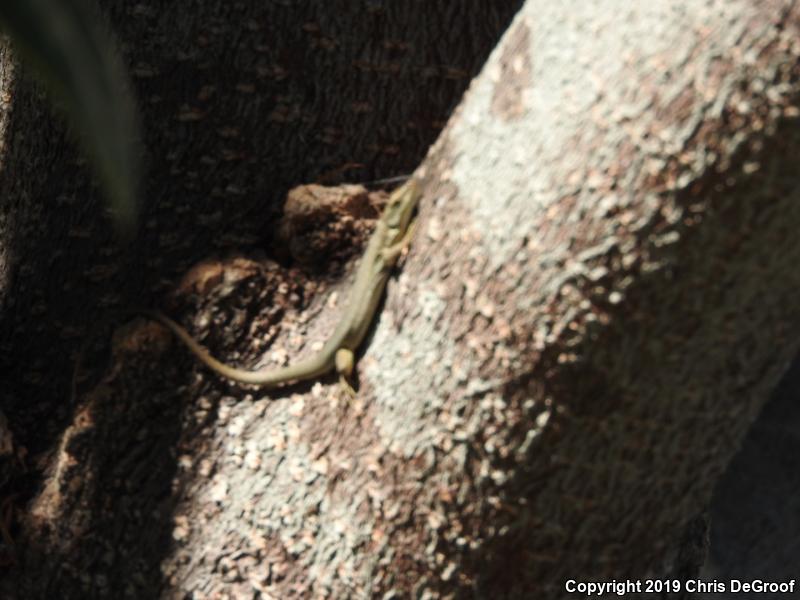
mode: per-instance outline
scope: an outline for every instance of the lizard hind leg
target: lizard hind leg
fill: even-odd
[[[352,399],[356,397],[356,392],[348,380],[352,374],[354,367],[354,355],[353,351],[347,348],[341,348],[336,351],[335,358],[335,368],[339,376],[340,385],[345,394]]]

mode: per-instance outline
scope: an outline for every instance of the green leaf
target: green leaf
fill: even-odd
[[[139,171],[139,155],[135,141],[137,131],[134,104],[130,94],[124,67],[109,32],[102,26],[99,17],[81,0],[0,0],[0,23],[9,34],[24,60],[34,68],[51,91],[57,103],[63,104],[93,163],[111,203],[111,209],[117,226],[125,233],[131,233],[137,217],[136,191]]]

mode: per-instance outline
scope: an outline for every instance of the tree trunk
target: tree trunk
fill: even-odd
[[[415,597],[564,597],[565,582],[640,579],[674,573],[684,531],[707,504],[713,486],[766,397],[798,348],[797,191],[798,9],[789,3],[686,2],[666,4],[526,2],[418,171],[425,186],[416,236],[358,364],[359,397],[346,401],[333,380],[269,392],[232,386],[193,364],[162,328],[139,320],[117,331],[107,369],[81,351],[82,323],[95,319],[98,306],[152,301],[189,262],[208,259],[177,286],[186,321],[215,353],[245,366],[310,352],[333,324],[347,286],[323,274],[288,269],[259,255],[286,189],[294,182],[409,171],[461,89],[447,77],[471,75],[515,6],[469,13],[373,3],[345,12],[327,6],[312,14],[278,4],[242,3],[193,10],[116,3],[109,7],[137,81],[151,166],[142,236],[122,251],[97,235],[84,170],[55,160],[65,145],[47,133],[36,91],[15,81],[3,171],[6,292],[2,331],[7,413],[18,443],[38,453],[40,470],[18,536],[20,566],[4,582],[9,597]],[[67,347],[95,374],[68,403]]]

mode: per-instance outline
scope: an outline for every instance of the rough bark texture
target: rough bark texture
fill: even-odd
[[[74,479],[68,499],[85,494],[85,521],[64,508],[54,529],[56,541],[25,528],[15,531],[22,564],[8,573],[6,594],[19,588],[20,597],[85,597],[83,589],[105,579],[101,592],[117,597],[123,587],[136,597],[154,597],[162,582],[160,562],[168,553],[173,516],[169,497],[182,411],[191,401],[174,398],[174,387],[192,365],[179,351],[163,359],[165,367],[183,366],[170,381],[172,397],[112,398],[108,410],[119,411],[120,422],[93,409],[86,394],[103,374],[107,355],[92,347],[108,339],[117,317],[109,309],[141,305],[165,307],[164,292],[173,288],[190,265],[203,261],[205,281],[214,282],[214,259],[240,253],[252,259],[240,268],[227,269],[243,277],[226,324],[218,319],[217,353],[247,344],[258,327],[245,327],[254,314],[262,313],[274,328],[285,310],[307,305],[320,287],[342,272],[330,264],[316,266],[323,278],[279,268],[262,257],[273,254],[277,219],[287,190],[298,183],[360,181],[410,172],[423,156],[518,7],[521,0],[487,3],[472,10],[421,1],[293,3],[249,0],[237,3],[201,1],[189,5],[103,0],[103,8],[122,43],[141,108],[147,178],[143,186],[143,222],[138,239],[126,246],[114,239],[88,170],[38,87],[19,74],[7,45],[0,50],[3,151],[0,173],[0,400],[18,451],[28,456],[8,488],[27,493],[13,497],[22,517],[28,517],[32,498],[58,474],[59,481]],[[71,471],[56,468],[64,452],[97,452],[102,465],[84,456]],[[197,456],[206,444],[189,430],[183,440],[187,454]],[[82,365],[77,397],[70,392],[77,361]],[[76,540],[66,531],[80,532],[80,556],[69,553]],[[264,354],[259,346],[246,355],[252,362]],[[96,515],[98,505],[107,508],[108,519]],[[129,378],[138,391],[148,386]]]
[[[138,239],[126,246],[119,245],[102,213],[103,203],[59,121],[50,117],[49,105],[38,87],[11,78],[12,59],[5,47],[2,56],[6,126],[2,176],[1,258],[0,370],[9,377],[7,409],[23,442],[35,453],[51,445],[70,417],[67,389],[74,358],[89,325],[104,317],[109,307],[160,304],[162,295],[189,266],[206,257],[269,248],[286,191],[295,185],[312,182],[362,181],[411,172],[432,143],[471,78],[481,66],[520,2],[490,3],[474,13],[417,2],[372,3],[198,2],[189,7],[161,2],[128,2],[107,0],[102,3],[122,44],[142,113],[143,147],[148,176],[143,186],[143,221]]]
[[[469,475],[450,496],[468,500],[445,505],[438,520],[442,570],[452,563],[452,585],[475,585],[489,596],[511,593],[559,597],[567,578],[606,580],[669,572],[680,528],[706,504],[713,485],[769,391],[796,351],[798,312],[795,297],[797,247],[792,233],[798,214],[794,156],[797,151],[797,14],[780,5],[685,4],[682,11],[664,6],[625,8],[609,2],[595,13],[539,6],[515,22],[505,39],[511,49],[500,48],[429,162],[444,181],[433,194],[448,211],[440,242],[419,251],[431,258],[419,279],[442,297],[444,340],[464,340],[474,355],[453,357],[453,371],[484,374],[480,399],[455,391],[442,411],[478,428],[455,436],[470,441],[438,462],[432,481],[460,469]],[[467,239],[470,258],[447,251]],[[459,273],[449,289],[436,273]],[[451,225],[460,211],[470,234]],[[480,489],[485,505],[473,502],[473,488]],[[430,353],[441,361],[447,350],[437,347]]]
[[[108,369],[48,424],[70,423],[46,464],[49,469],[22,532],[24,566],[35,578],[16,573],[23,597],[209,597],[562,597],[566,580],[615,580],[674,572],[684,527],[706,506],[714,483],[797,347],[800,313],[797,303],[800,209],[797,174],[800,11],[791,3],[699,2],[636,4],[610,1],[586,4],[526,3],[424,164],[425,191],[417,236],[359,366],[360,394],[346,403],[331,381],[269,394],[233,387],[191,366],[159,327],[138,321],[118,331]],[[305,130],[323,136],[307,147],[324,147],[324,111],[345,114],[358,94],[329,109],[312,103],[299,111],[289,89],[279,117],[293,119],[284,139],[259,135],[264,113],[256,66],[235,53],[252,43],[246,4],[218,6],[179,27],[178,8],[131,8],[131,37],[183,41],[187,48],[172,65],[140,49],[143,72],[156,78],[140,84],[143,103],[174,105],[174,121],[163,131],[150,123],[147,136],[165,136],[149,189],[161,202],[140,243],[158,248],[145,264],[168,276],[198,252],[185,233],[206,249],[214,232],[224,235],[216,249],[246,246],[269,216],[252,214],[245,198],[267,190],[273,202],[287,185],[280,167]],[[210,347],[246,365],[282,349],[292,358],[310,350],[336,318],[326,283],[253,256],[199,266],[181,287],[204,298],[192,326],[209,337]],[[392,112],[436,97],[401,69],[386,80],[399,81],[384,110],[330,163],[319,152],[290,172],[308,177],[322,165],[338,166],[383,147],[380,121],[400,127]],[[393,53],[405,30],[417,49],[429,39],[451,46],[464,38],[436,39],[448,16],[425,5],[425,28],[393,23],[376,46]],[[321,55],[338,39],[312,20],[281,21],[282,4],[273,3],[270,27],[302,31]],[[14,342],[14,316],[52,310],[55,282],[38,307],[24,285],[1,330]],[[15,183],[13,198],[32,198],[54,180]],[[290,148],[260,162],[260,140],[281,139]],[[24,393],[37,364],[22,364],[13,382]],[[210,63],[220,74],[186,92],[181,82],[200,79]],[[155,289],[146,276],[124,273],[129,285]],[[13,251],[27,257],[32,241],[11,237]],[[198,110],[196,103],[219,94],[219,111]],[[29,228],[40,204],[16,209]],[[339,56],[314,67],[321,73],[341,65]],[[244,217],[249,221],[230,236],[229,222]],[[220,65],[252,72],[251,77],[227,74]],[[38,397],[17,396],[14,413]],[[370,100],[383,79],[363,84]],[[238,129],[224,125],[230,114],[243,118]],[[287,42],[284,61],[299,56]]]

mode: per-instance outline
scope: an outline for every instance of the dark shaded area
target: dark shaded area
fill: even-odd
[[[705,580],[716,580],[727,584],[732,579],[747,581],[758,579],[785,583],[795,578],[795,593],[758,593],[758,598],[800,598],[797,576],[798,557],[800,548],[800,428],[800,357],[798,357],[787,372],[745,440],[740,451],[717,486],[711,506],[711,546],[709,563],[700,577]],[[727,598],[732,596],[729,591],[723,594],[711,594],[699,596],[705,598]]]

